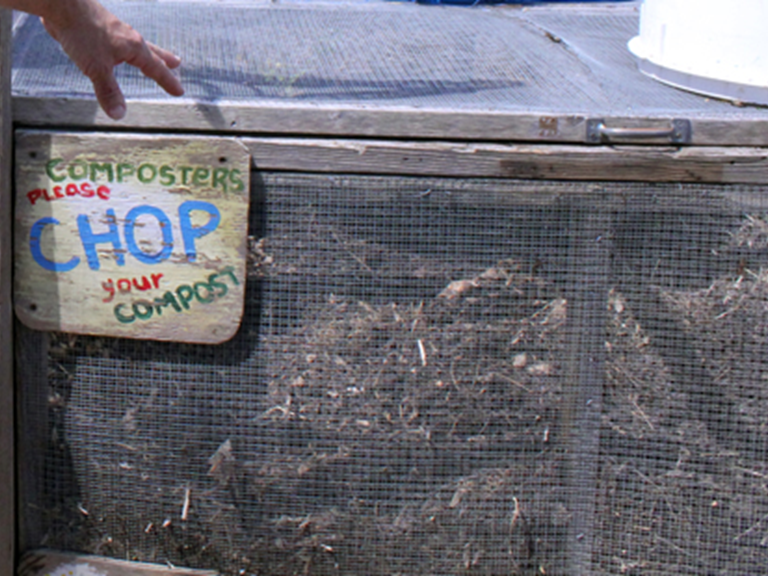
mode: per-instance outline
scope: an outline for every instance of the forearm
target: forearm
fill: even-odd
[[[0,0],[0,6],[29,13],[43,18],[57,28],[68,28],[85,15],[99,9],[100,5],[90,0]]]

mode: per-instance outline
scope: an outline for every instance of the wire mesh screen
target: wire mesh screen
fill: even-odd
[[[511,7],[473,10],[417,6],[399,2],[336,3],[290,2],[236,2],[192,3],[154,2],[149,11],[145,1],[120,1],[107,6],[149,40],[184,56],[181,78],[191,102],[256,103],[270,101],[332,105],[350,103],[370,109],[407,106],[419,107],[423,115],[432,110],[525,113],[539,112],[547,116],[591,114],[646,117],[727,118],[761,121],[761,110],[713,100],[707,101],[684,91],[673,90],[637,72],[637,63],[625,45],[638,31],[637,11],[632,5],[594,5],[570,11],[557,3],[524,10]],[[13,94],[48,99],[73,98],[81,102],[93,98],[90,80],[74,72],[70,62],[35,17],[20,23],[14,39]],[[133,67],[118,67],[115,74],[129,98],[162,100],[171,98]],[[304,133],[312,127],[304,125],[293,129]]]
[[[254,173],[247,307],[240,331],[230,343],[209,347],[50,334],[44,395],[29,395],[23,403],[25,439],[40,437],[41,482],[24,501],[24,515],[39,517],[31,543],[125,558],[218,569],[222,574],[403,575],[768,574],[768,466],[765,461],[768,396],[764,355],[768,326],[768,278],[763,267],[768,245],[768,203],[764,188],[359,177]],[[22,378],[40,368],[22,365]]]

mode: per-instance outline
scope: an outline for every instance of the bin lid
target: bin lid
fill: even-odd
[[[180,76],[187,92],[180,100],[169,96],[129,66],[118,67],[118,78],[128,98],[128,114],[121,122],[115,123],[99,111],[88,80],[78,72],[34,17],[16,23],[14,43],[14,119],[19,125],[180,130],[202,132],[507,141],[590,142],[588,123],[596,118],[611,122],[690,119],[692,144],[768,145],[768,116],[762,108],[740,107],[670,88],[642,75],[626,44],[638,31],[638,3],[545,4],[534,7],[496,6],[492,7],[426,6],[408,2],[282,0],[278,2],[119,2],[106,5],[150,40],[183,56]]]

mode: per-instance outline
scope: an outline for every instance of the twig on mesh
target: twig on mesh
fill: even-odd
[[[613,560],[620,565],[620,574],[626,574],[633,571],[638,568],[644,568],[647,566],[647,562],[645,560],[633,561],[628,562],[621,558],[614,556]]]
[[[351,251],[338,235],[334,229],[330,229],[330,231],[335,240],[342,246],[345,252],[350,256],[364,269],[369,273],[373,275],[375,274],[374,270],[369,267],[364,260]]]
[[[427,358],[425,349],[421,339],[417,339],[417,343],[420,355],[422,366],[425,367],[427,366]]]
[[[741,539],[751,534],[756,530],[760,528],[764,521],[768,520],[768,515],[766,515],[761,518],[755,523],[746,530],[741,533],[734,538],[732,542],[737,543]]]
[[[768,475],[765,474],[754,470],[737,466],[733,469],[743,472],[752,476],[764,479],[768,479]]]
[[[532,390],[516,380],[499,372],[492,372],[487,376],[492,377],[497,377],[512,385],[521,389],[528,393],[533,393],[533,390]]]
[[[181,520],[186,521],[188,518],[189,509],[190,505],[191,488],[186,486],[184,500],[182,507],[181,516]]]
[[[521,515],[521,511],[520,504],[518,498],[513,496],[514,508],[512,516],[510,522],[510,534],[513,532],[518,520]]]
[[[656,539],[660,542],[667,545],[672,548],[676,551],[689,557],[693,557],[694,553],[681,547],[670,540],[666,538],[657,535]]]
[[[633,406],[636,409],[632,411],[632,414],[638,416],[648,425],[651,430],[656,430],[652,422],[646,414],[642,409],[637,402],[637,394],[630,394],[626,397]]]

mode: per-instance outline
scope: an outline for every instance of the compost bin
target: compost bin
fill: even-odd
[[[23,551],[46,549],[125,561],[212,571],[225,575],[632,575],[768,574],[768,375],[765,352],[768,335],[768,117],[762,109],[680,92],[644,76],[625,44],[638,32],[637,3],[472,8],[383,2],[285,3],[124,2],[109,7],[153,41],[182,55],[185,98],[172,100],[133,70],[118,70],[129,101],[126,119],[113,123],[99,111],[86,79],[79,77],[35,18],[17,22],[13,76],[16,155],[16,286],[20,539]],[[33,575],[40,562],[26,561],[21,572]]]

